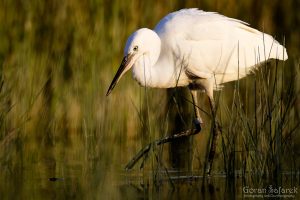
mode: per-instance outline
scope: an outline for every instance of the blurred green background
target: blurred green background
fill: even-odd
[[[281,1],[277,0],[176,0],[164,1],[88,0],[50,1],[32,0],[28,1],[16,0],[1,0],[0,6],[0,172],[0,199],[82,198],[95,199],[106,198],[113,199],[142,197],[151,198],[157,197],[162,198],[170,196],[164,190],[154,191],[128,187],[128,175],[122,168],[143,145],[165,134],[172,125],[168,117],[168,109],[175,109],[174,105],[168,107],[168,99],[166,90],[140,88],[128,74],[124,77],[111,96],[105,97],[106,91],[122,59],[124,46],[127,38],[132,32],[141,27],[153,28],[162,17],[171,12],[184,8],[195,7],[208,11],[213,11],[248,22],[253,27],[272,35],[280,42],[285,44],[290,59],[284,64],[274,62],[271,66],[271,74],[281,73],[281,83],[278,90],[293,100],[281,98],[282,102],[288,102],[286,123],[278,123],[284,126],[280,132],[285,149],[281,149],[279,154],[288,156],[280,159],[285,170],[299,171],[299,120],[300,102],[299,98],[300,26],[300,1],[296,0]],[[195,137],[192,170],[202,170],[209,129],[209,123],[202,134]],[[231,129],[242,130],[229,125],[224,137],[229,141],[221,142],[216,166],[217,171],[226,170],[228,155],[220,152],[229,148]],[[232,102],[236,84],[232,83],[225,85],[226,94],[219,98],[227,98],[224,102]],[[250,86],[254,76],[241,81],[240,87],[245,91],[254,91]],[[136,178],[142,182],[149,179],[148,171],[143,170],[137,172],[143,178]],[[244,103],[250,102],[251,93],[241,94]],[[152,170],[155,158],[151,157],[147,169]],[[182,198],[190,195],[183,186]],[[270,152],[277,154],[278,143]],[[246,104],[249,113],[256,113]],[[192,197],[199,197],[196,189]],[[225,113],[219,118],[227,118]],[[165,161],[170,156],[165,153]],[[243,160],[243,155],[238,155],[239,159]],[[204,106],[207,100],[201,100]],[[193,116],[188,117],[189,124]],[[58,178],[55,182],[49,178]]]

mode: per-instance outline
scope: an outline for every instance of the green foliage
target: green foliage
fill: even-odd
[[[0,4],[0,186],[0,194],[5,198],[41,198],[46,191],[52,198],[90,198],[98,196],[121,198],[122,192],[115,192],[113,180],[119,179],[119,172],[125,164],[144,144],[167,133],[168,129],[168,113],[166,92],[162,90],[140,88],[128,75],[123,78],[110,97],[105,97],[106,90],[122,58],[124,44],[129,34],[136,29],[142,27],[153,28],[160,18],[172,11],[187,7],[198,7],[202,9],[214,11],[249,22],[254,27],[276,35],[276,40],[283,41],[284,35],[290,60],[283,67],[281,63],[273,63],[255,78],[251,77],[241,81],[238,89],[232,84],[227,84],[220,96],[219,118],[224,126],[220,144],[219,158],[217,158],[216,170],[233,170],[242,168],[246,171],[265,172],[271,169],[275,170],[280,158],[280,169],[295,171],[299,169],[299,127],[299,63],[300,29],[295,24],[299,23],[299,3],[295,1],[244,1],[232,0],[220,1],[216,0],[138,1],[106,0],[40,1],[2,0]],[[202,170],[205,149],[209,134],[209,124],[203,134],[195,137],[193,160],[193,170]],[[47,179],[51,177],[61,177],[66,180],[54,185]],[[209,112],[207,100],[202,100],[203,108]],[[150,176],[143,173],[144,180]],[[210,119],[206,115],[205,119],[208,123]]]

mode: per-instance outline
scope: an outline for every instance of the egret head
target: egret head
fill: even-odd
[[[119,68],[110,85],[106,95],[108,96],[111,92],[122,76],[139,61],[144,58],[147,58],[147,61],[143,60],[143,62],[147,62],[147,64],[154,65],[158,58],[160,53],[160,48],[161,42],[159,37],[155,32],[151,30],[146,28],[143,28],[136,31],[128,38],[124,51],[124,57]],[[140,67],[142,66],[137,66]]]

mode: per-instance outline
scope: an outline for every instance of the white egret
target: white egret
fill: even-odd
[[[109,95],[122,76],[130,69],[132,68],[134,78],[140,85],[148,87],[167,88],[184,86],[188,86],[191,91],[193,102],[197,105],[197,90],[204,90],[208,96],[214,113],[213,90],[221,84],[241,78],[245,77],[255,67],[269,59],[273,59],[286,60],[288,57],[285,48],[271,36],[250,27],[245,22],[224,16],[214,12],[207,12],[196,9],[182,9],[182,10],[171,13],[164,17],[156,26],[154,30],[143,28],[137,30],[127,40],[124,52],[125,56],[106,94]],[[200,131],[202,122],[198,108],[194,105],[195,111],[196,123],[196,128]],[[211,146],[211,151],[215,151],[215,142],[217,133],[214,133]],[[211,165],[209,162],[208,171],[210,171]]]

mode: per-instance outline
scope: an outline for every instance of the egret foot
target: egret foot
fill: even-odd
[[[207,173],[205,174],[209,176],[211,172],[212,161],[211,163],[210,161],[207,165],[205,173]]]
[[[195,127],[197,132],[200,132],[202,128],[201,125],[202,124],[203,124],[202,120],[197,118],[196,117],[193,121],[193,123]]]
[[[198,134],[201,130],[201,124],[199,120],[197,118],[194,123],[195,123],[196,128],[184,131],[171,135],[166,136],[160,139],[154,141],[150,143],[145,147],[138,152],[131,160],[127,165],[126,164],[125,170],[129,170],[133,168],[134,166],[141,158],[146,157],[148,156],[148,152],[149,154],[151,148],[155,148],[155,146],[161,145],[167,143],[172,142],[179,139],[188,137],[192,135]],[[142,162],[141,168],[143,167],[143,163]]]

